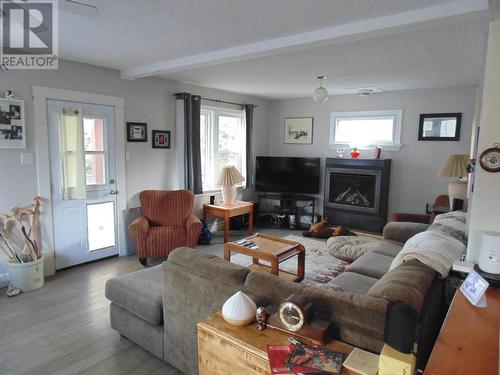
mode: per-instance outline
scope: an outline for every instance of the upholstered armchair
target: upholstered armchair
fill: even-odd
[[[138,256],[141,263],[146,266],[148,257],[163,257],[168,256],[171,251],[179,247],[185,246],[195,248],[202,228],[202,224],[198,218],[192,214],[194,199],[194,194],[188,190],[166,191],[147,190],[140,193],[140,200],[143,212],[143,215],[132,222],[129,226],[129,233],[136,243]]]

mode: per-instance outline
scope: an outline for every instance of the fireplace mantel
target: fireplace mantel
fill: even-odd
[[[387,221],[387,217],[390,171],[391,159],[347,159],[327,158],[325,172],[324,207],[324,215],[332,224],[347,226],[351,228],[380,233]]]

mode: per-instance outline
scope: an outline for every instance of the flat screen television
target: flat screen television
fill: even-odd
[[[272,157],[256,156],[256,191],[265,192],[285,193],[306,194],[318,194],[320,183],[320,158],[292,157]]]

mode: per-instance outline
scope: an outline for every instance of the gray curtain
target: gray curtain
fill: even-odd
[[[176,95],[177,99],[181,99],[184,100],[184,118],[185,152],[184,169],[185,187],[190,190],[195,194],[201,194],[203,191],[202,185],[201,162],[200,139],[200,127],[201,97],[197,95],[192,95],[188,93],[180,93]]]
[[[246,122],[246,188],[251,188],[253,183],[253,165],[252,142],[253,116],[255,106],[253,103],[244,105],[245,110]]]

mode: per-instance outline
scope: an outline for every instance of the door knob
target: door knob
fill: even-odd
[[[109,191],[109,194],[112,195],[117,195],[118,193],[118,191],[113,189]]]

